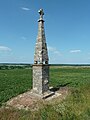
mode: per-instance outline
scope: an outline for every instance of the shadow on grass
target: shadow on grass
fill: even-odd
[[[71,82],[67,82],[69,83],[66,83],[62,85],[63,84],[58,85],[55,87],[50,89],[50,91],[56,92],[57,91],[62,87],[64,87],[70,84],[71,84]]]

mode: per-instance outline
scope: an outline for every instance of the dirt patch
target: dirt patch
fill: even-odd
[[[56,101],[58,97],[59,102],[60,100],[64,100],[68,94],[69,93],[69,89],[66,87],[61,87],[59,90],[55,91],[55,94],[46,98],[47,99],[43,99],[38,96],[34,94],[30,91],[27,92],[19,95],[18,96],[13,98],[8,101],[7,100],[6,107],[14,107],[15,108],[29,110],[27,109],[34,110],[38,110],[39,109],[42,104],[43,106],[43,103],[47,104],[48,103],[52,103],[55,99]]]

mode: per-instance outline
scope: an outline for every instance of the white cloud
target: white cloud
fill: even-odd
[[[4,46],[0,46],[0,51],[10,51],[12,50],[8,47]]]
[[[52,52],[52,53],[57,55],[60,56],[62,55],[60,51],[59,52],[56,48],[49,46],[48,47],[48,51]]]
[[[70,53],[80,53],[82,51],[78,49],[79,50],[70,50]]]
[[[48,46],[48,50],[51,51],[55,51],[55,48]]]
[[[26,40],[27,38],[23,36],[21,38],[22,40]]]
[[[90,57],[87,59],[90,60]]]
[[[21,9],[25,11],[29,11],[30,9],[26,7],[21,7]]]

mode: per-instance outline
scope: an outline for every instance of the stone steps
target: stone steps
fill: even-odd
[[[49,90],[43,94],[42,97],[44,99],[45,99],[55,94],[55,92]]]

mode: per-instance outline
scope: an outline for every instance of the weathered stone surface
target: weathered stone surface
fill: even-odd
[[[38,94],[42,96],[42,94],[43,94],[47,91],[49,90],[49,69],[48,60],[49,62],[48,55],[47,46],[46,41],[44,27],[44,23],[43,16],[44,14],[43,9],[41,9],[39,10],[40,18],[38,21],[38,33],[37,40],[35,48],[34,60],[33,71],[33,92]]]
[[[39,12],[40,14],[40,19],[38,21],[38,33],[37,40],[35,48],[34,60],[34,64],[41,64],[39,63],[44,64],[48,63],[48,54],[46,41],[44,27],[44,23],[43,16],[44,14],[42,9],[41,8]]]
[[[47,65],[43,65],[37,64],[39,65],[33,65],[33,89],[35,92],[35,93],[39,94],[43,94],[45,92],[49,89],[48,83],[49,81],[48,82],[49,78],[49,66]]]

